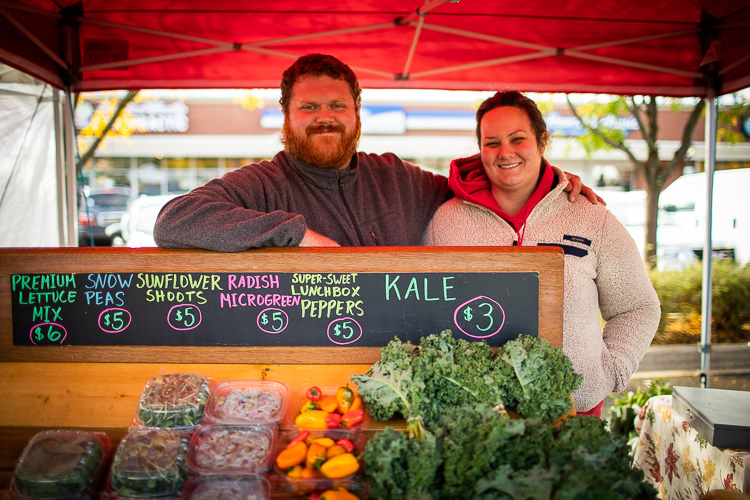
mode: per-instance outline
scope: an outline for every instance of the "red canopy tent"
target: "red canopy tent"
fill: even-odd
[[[502,2],[470,0],[341,0],[337,2],[307,0],[206,2],[202,0],[1,0],[0,5],[0,60],[59,88],[73,91],[151,88],[244,88],[277,87],[282,71],[299,55],[315,52],[331,54],[353,66],[365,88],[429,88],[483,90],[502,88],[550,92],[584,92],[706,97],[709,86],[724,94],[750,86],[750,39],[745,35],[750,22],[750,0],[596,0]]]
[[[750,0],[527,0],[520,2],[465,0],[287,0],[283,2],[179,0],[0,0],[0,61],[70,92],[118,89],[163,88],[252,88],[277,87],[283,70],[298,56],[308,53],[329,53],[353,67],[364,88],[426,88],[479,90],[511,88],[529,92],[581,92],[709,98],[706,136],[709,208],[715,155],[716,96],[750,87]],[[702,370],[705,379],[708,361],[711,267],[707,258],[704,267],[704,317]],[[704,255],[711,255],[710,211]],[[75,228],[75,206],[68,206],[68,223]],[[74,179],[68,178],[68,198],[74,198]],[[67,165],[73,165],[71,147],[67,147]],[[72,127],[68,127],[67,143],[72,144]]]

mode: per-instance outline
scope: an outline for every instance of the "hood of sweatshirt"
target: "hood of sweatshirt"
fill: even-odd
[[[509,223],[517,233],[521,229],[532,210],[544,196],[550,192],[556,183],[556,178],[552,169],[547,162],[543,159],[541,178],[533,194],[524,206],[516,215],[512,216],[501,209],[492,194],[490,181],[486,174],[479,154],[466,158],[455,159],[451,162],[449,174],[449,185],[457,197],[464,200],[484,207],[494,212]]]

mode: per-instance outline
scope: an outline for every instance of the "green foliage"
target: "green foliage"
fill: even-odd
[[[712,327],[718,335],[741,331],[750,321],[750,265],[741,266],[734,262],[726,260],[714,260],[712,267]],[[651,281],[661,302],[663,317],[656,335],[665,334],[667,323],[667,315],[671,313],[679,313],[686,316],[701,317],[702,279],[702,264],[698,263],[677,271],[650,271]]]
[[[635,429],[634,421],[636,416],[640,410],[651,397],[659,395],[668,395],[672,394],[671,384],[660,378],[649,382],[645,385],[639,387],[635,393],[630,391],[626,394],[614,395],[610,395],[613,403],[608,410],[607,425],[609,431],[616,435],[624,436],[632,446],[637,442],[638,435]]]
[[[561,349],[552,346],[544,339],[523,335],[499,348],[496,353],[484,342],[470,342],[453,337],[449,329],[438,334],[423,337],[417,349],[396,339],[381,350],[381,359],[365,374],[351,376],[373,419],[386,420],[398,415],[406,418],[409,431],[414,437],[421,437],[443,414],[459,407],[483,404],[492,407],[502,403],[526,417],[550,422],[572,409],[569,395],[581,384],[581,376],[575,373],[570,361]]]
[[[498,359],[504,362],[498,364],[503,402],[525,417],[535,418],[548,422],[554,421],[558,416],[566,414],[571,408],[569,396],[582,383],[582,377],[574,371],[570,359],[559,349],[553,348],[546,340],[528,336],[522,336],[504,345],[498,352]]]
[[[643,471],[630,468],[628,449],[623,437],[610,434],[597,417],[572,417],[556,428],[533,420],[511,420],[485,406],[472,406],[444,414],[428,441],[414,440],[389,428],[374,435],[366,444],[364,473],[374,499],[457,498],[498,499],[647,499],[656,498],[656,491],[643,480]],[[414,468],[414,462],[425,464]]]

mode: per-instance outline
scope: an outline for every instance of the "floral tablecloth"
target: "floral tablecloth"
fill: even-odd
[[[648,400],[635,420],[635,426],[640,435],[634,454],[634,465],[644,471],[647,480],[657,488],[660,498],[667,500],[693,500],[711,490],[720,489],[736,490],[748,494],[750,490],[750,450],[719,448],[712,446],[672,408],[672,396],[655,396]]]

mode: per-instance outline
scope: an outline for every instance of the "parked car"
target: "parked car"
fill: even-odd
[[[750,181],[750,168],[735,169],[715,171],[713,181],[712,212],[712,250],[714,259],[720,258],[733,260],[744,265],[750,263],[750,198],[744,193]],[[660,218],[670,218],[683,229],[683,242],[689,245],[698,260],[702,259],[706,228],[707,198],[706,173],[698,173],[681,176],[666,188],[660,196]]]
[[[131,189],[126,187],[100,188],[90,188],[86,186],[80,196],[80,200],[78,217],[79,229],[79,246],[92,246],[93,239],[93,246],[111,246],[112,238],[107,235],[104,229],[109,225],[120,220],[127,208],[131,197]]]
[[[122,246],[134,248],[143,247],[156,247],[153,234],[154,225],[159,212],[168,201],[177,196],[176,194],[150,196],[142,195],[130,203],[127,210],[122,216],[120,221],[107,227],[107,232],[113,239],[113,246]]]
[[[661,209],[658,217],[657,240],[657,266],[659,270],[681,269],[697,260],[692,245],[686,240],[695,232],[686,231],[682,225],[678,224],[678,220]],[[606,201],[608,210],[612,212],[625,227],[633,238],[641,255],[645,255],[646,192],[642,190],[624,191],[611,191],[603,190],[601,194]]]

